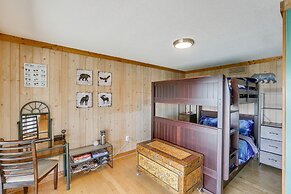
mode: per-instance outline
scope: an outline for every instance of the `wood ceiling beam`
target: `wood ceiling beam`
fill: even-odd
[[[184,71],[165,67],[160,66],[152,64],[140,62],[132,60],[102,54],[86,51],[68,47],[62,46],[57,45],[49,43],[39,41],[28,39],[0,33],[0,40],[12,42],[25,45],[33,46],[43,48],[60,51],[77,54],[86,56],[99,58],[104,59],[121,62],[122,63],[126,63],[134,65],[152,68],[162,70],[169,71],[177,73],[185,73]]]
[[[255,60],[253,60],[237,63],[230,64],[218,66],[206,68],[198,69],[194,70],[186,71],[186,74],[201,72],[206,71],[217,70],[229,68],[243,66],[256,65],[254,64],[265,63],[280,60],[282,60],[282,56],[277,56],[275,57],[267,58]]]

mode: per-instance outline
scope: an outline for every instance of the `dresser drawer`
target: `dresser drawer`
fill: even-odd
[[[261,150],[274,153],[277,154],[282,155],[282,142],[278,141],[271,140],[267,139],[263,139],[262,137],[261,142]]]
[[[275,154],[269,153],[262,151],[260,151],[260,163],[261,163],[271,166],[281,169],[282,169],[282,156],[280,156]]]
[[[280,128],[265,126],[261,126],[261,137],[274,140],[281,141],[282,141],[282,129]]]

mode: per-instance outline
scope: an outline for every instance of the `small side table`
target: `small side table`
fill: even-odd
[[[91,145],[73,149],[70,150],[70,170],[71,174],[75,174],[81,172],[82,172],[86,173],[96,169],[103,165],[108,164],[112,169],[113,167],[113,146],[109,143],[107,142],[106,144],[102,145],[95,146]],[[73,159],[77,157],[82,158],[78,160],[73,161],[75,160]],[[82,156],[86,156],[83,159]]]

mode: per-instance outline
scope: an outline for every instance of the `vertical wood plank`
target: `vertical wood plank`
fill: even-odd
[[[68,133],[69,131],[69,100],[68,96],[69,90],[69,83],[68,85],[69,77],[70,77],[68,72],[69,68],[69,54],[65,52],[61,52],[61,62],[59,70],[60,72],[60,80],[59,78],[60,84],[59,82],[60,88],[60,96],[61,102],[60,106],[61,112],[61,130],[63,129],[67,130]]]
[[[10,139],[11,134],[10,121],[10,111],[11,113],[10,105],[11,101],[10,90],[11,86],[10,85],[10,56],[11,52],[10,47],[10,42],[7,42],[1,41],[0,46],[1,51],[0,52],[0,74],[1,72],[0,80],[1,84],[0,85],[0,125],[1,132],[0,133],[2,138],[6,139]]]
[[[18,127],[17,123],[19,120],[19,109],[20,111],[19,104],[19,98],[20,98],[19,94],[20,80],[19,76],[20,71],[19,66],[19,44],[13,43],[11,43],[11,52],[10,59],[11,57],[10,64],[11,65],[10,72],[10,94],[11,98],[10,107],[10,126],[11,134],[10,138],[13,139],[17,139],[18,137]]]
[[[50,60],[49,69],[49,98],[52,122],[52,129],[53,135],[62,133],[61,132],[61,127],[62,129],[61,123],[63,118],[62,117],[61,110],[62,112],[61,105],[62,98],[61,93],[62,93],[61,88],[61,77],[62,53],[59,51],[51,51],[49,56]]]
[[[68,99],[68,115],[69,121],[68,138],[70,143],[70,147],[73,148],[80,147],[81,145],[81,138],[79,120],[80,122],[79,111],[77,107],[76,109],[76,92],[79,92],[79,88],[76,84],[76,68],[77,70],[79,63],[80,65],[80,56],[73,54],[70,53],[69,55],[68,84],[68,93],[67,91]]]
[[[93,75],[93,85],[89,86],[86,86],[86,91],[88,92],[92,92],[93,96],[93,106],[92,108],[88,108],[85,112],[85,130],[86,130],[84,142],[85,145],[91,145],[95,139],[94,136],[94,126],[93,128],[94,118],[93,116],[94,112],[94,106],[96,106],[96,95],[94,92],[94,87],[96,80],[96,73],[94,70],[94,59],[91,57],[86,57],[85,62],[85,69],[90,70],[94,71],[93,72],[92,77]]]
[[[32,97],[32,88],[24,87],[24,63],[31,63],[33,62],[32,57],[32,51],[33,47],[31,46],[24,45],[20,45],[20,107],[21,107],[28,102],[33,100]]]

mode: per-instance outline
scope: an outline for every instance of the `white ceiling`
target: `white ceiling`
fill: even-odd
[[[153,64],[183,70],[188,70],[269,57],[281,55],[282,49],[282,18],[279,10],[280,0],[179,0],[157,0],[153,1],[145,0],[0,0],[0,32],[3,33],[89,51]],[[196,42],[194,46],[188,49],[182,50],[175,49],[172,45],[172,41],[182,37],[192,37]]]

